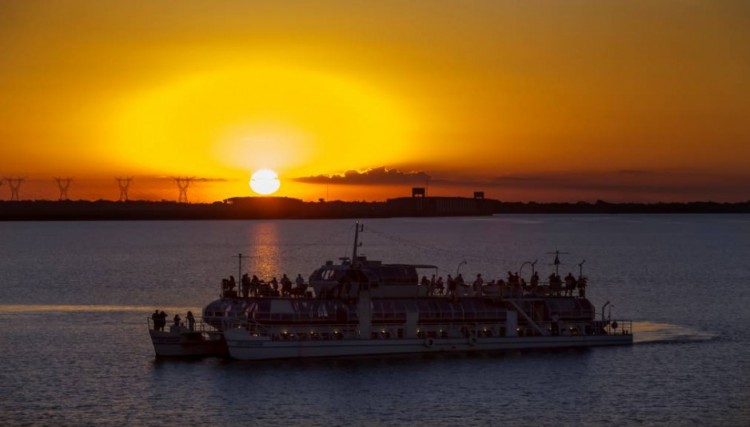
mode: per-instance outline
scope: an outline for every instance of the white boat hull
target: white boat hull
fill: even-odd
[[[632,344],[632,335],[604,335],[537,337],[505,337],[414,339],[382,339],[316,340],[294,341],[272,340],[268,337],[253,336],[244,329],[225,330],[225,337],[230,358],[238,360],[261,360],[336,357],[348,357],[449,352],[476,352],[585,347],[623,345]]]
[[[153,346],[157,357],[195,357],[226,356],[226,344],[220,334],[212,335],[203,334],[198,332],[187,332],[179,329],[171,331],[161,331],[149,330]]]

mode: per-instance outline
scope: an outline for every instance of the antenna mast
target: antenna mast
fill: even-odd
[[[559,255],[562,254],[569,254],[566,252],[562,252],[558,250],[554,251],[556,252],[551,252],[547,254],[554,254],[555,256],[555,260],[554,258],[553,264],[555,267],[555,274],[559,276],[559,267],[562,263],[560,262]]]
[[[364,230],[364,225],[357,222],[356,224],[355,222],[355,236],[353,249],[352,260],[352,264],[353,266],[357,259],[357,251],[359,246],[361,246],[361,243],[359,243],[358,238],[359,232]]]

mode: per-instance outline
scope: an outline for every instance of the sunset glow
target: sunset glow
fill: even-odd
[[[171,176],[194,176],[190,200],[207,202],[252,194],[247,184],[247,172],[269,167],[286,177],[278,195],[305,199],[379,200],[408,194],[412,186],[427,186],[432,195],[467,195],[476,190],[502,200],[571,201],[605,199],[615,201],[747,200],[750,150],[750,88],[746,2],[496,2],[416,4],[382,3],[276,4],[259,7],[253,2],[182,2],[178,6],[158,3],[92,2],[4,2],[0,15],[0,174],[25,177],[22,194],[29,199],[56,198],[55,176],[74,176],[70,197],[117,199],[114,176],[134,176],[132,194],[135,199],[174,200],[178,193]],[[8,199],[8,188],[2,186],[0,199]]]

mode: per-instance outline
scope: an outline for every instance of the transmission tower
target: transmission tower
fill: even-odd
[[[7,177],[4,179],[8,182],[11,192],[11,196],[10,201],[20,201],[19,194],[20,188],[25,179],[22,177]]]
[[[174,179],[178,187],[179,191],[178,203],[188,203],[187,192],[191,182],[196,178],[192,177],[175,177]]]
[[[55,182],[56,180],[60,193],[59,200],[61,201],[65,200],[69,200],[68,195],[68,190],[73,179],[72,177],[55,177]]]
[[[120,191],[119,202],[128,201],[128,193],[129,187],[133,178],[131,177],[116,177]]]

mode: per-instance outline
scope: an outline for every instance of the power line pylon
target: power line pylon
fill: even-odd
[[[187,192],[191,182],[196,178],[192,177],[175,177],[174,179],[178,187],[179,191],[178,203],[188,203]]]
[[[68,195],[68,190],[73,179],[72,177],[55,177],[60,193],[59,199],[60,201],[69,200]]]
[[[8,182],[11,192],[11,196],[10,201],[20,201],[19,194],[20,188],[25,179],[22,177],[7,177],[4,179]]]
[[[133,178],[131,177],[116,177],[120,191],[120,195],[118,201],[123,202],[128,200],[128,193],[129,187]]]

